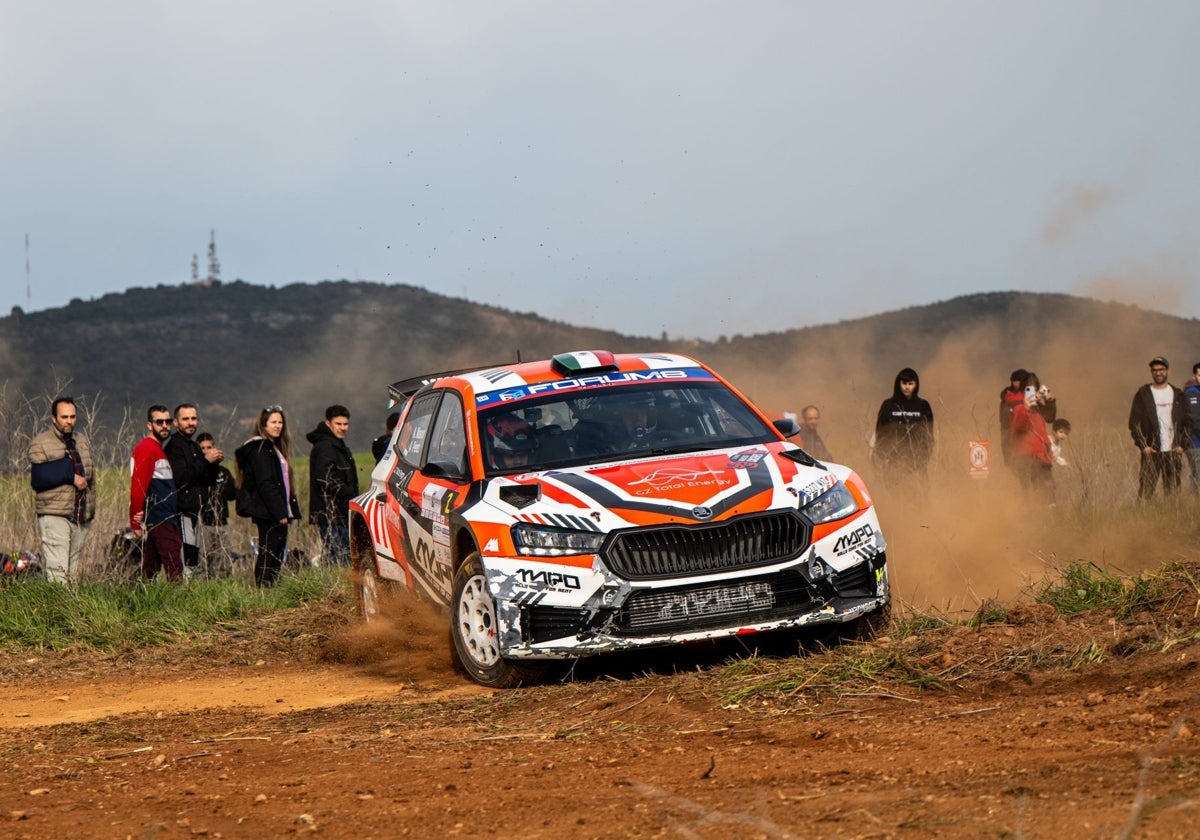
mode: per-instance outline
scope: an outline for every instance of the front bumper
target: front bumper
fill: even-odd
[[[774,566],[711,575],[636,582],[614,576],[596,560],[589,569],[530,562],[529,558],[484,558],[489,587],[496,603],[501,656],[514,659],[564,659],[638,648],[662,646],[742,634],[851,622],[884,607],[890,599],[884,539],[876,526],[869,541],[836,555],[834,538],[812,546],[800,557]]]

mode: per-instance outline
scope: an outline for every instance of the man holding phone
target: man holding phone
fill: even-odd
[[[1181,484],[1182,456],[1190,437],[1190,425],[1182,391],[1168,382],[1169,362],[1164,356],[1155,356],[1149,363],[1152,381],[1140,387],[1133,398],[1128,426],[1134,443],[1140,451],[1138,499],[1146,499],[1152,496],[1161,477],[1164,495],[1177,492]]]

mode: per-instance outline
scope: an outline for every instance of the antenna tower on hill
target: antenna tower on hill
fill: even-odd
[[[215,229],[210,229],[210,241],[208,249],[208,276],[205,278],[207,283],[211,283],[219,281],[220,269],[220,263],[217,257],[215,238]]]

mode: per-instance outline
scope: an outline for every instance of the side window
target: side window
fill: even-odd
[[[426,442],[433,414],[440,397],[440,393],[430,393],[418,399],[409,410],[397,439],[398,456],[407,464],[414,467],[420,467],[420,456]]]
[[[433,428],[430,448],[427,455],[427,462],[437,461],[453,463],[460,474],[466,474],[466,439],[462,405],[458,395],[452,392],[447,392],[439,410]]]

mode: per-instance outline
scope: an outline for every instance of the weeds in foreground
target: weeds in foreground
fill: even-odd
[[[982,633],[988,626],[1006,623],[1009,610],[994,601],[984,601],[972,616],[960,622],[916,612],[894,619],[888,637],[858,645],[844,645],[805,658],[782,660],[747,660],[725,667],[728,687],[722,698],[725,705],[739,705],[755,698],[787,699],[806,691],[841,696],[867,692],[888,694],[887,686],[902,686],[919,690],[944,690],[965,676],[1009,673],[1051,668],[1074,670],[1107,661],[1114,653],[1098,638],[1075,643],[1052,637],[1013,648],[986,660],[963,658],[947,640],[964,637],[962,627]],[[1070,616],[1098,610],[1120,621],[1149,608],[1180,602],[1185,606],[1195,601],[1196,608],[1187,607],[1186,613],[1200,612],[1199,564],[1174,563],[1154,573],[1125,578],[1089,563],[1078,562],[1064,570],[1061,577],[1045,581],[1032,595],[1037,602],[1053,606],[1058,613]],[[1162,650],[1200,640],[1194,624],[1186,631],[1164,636]],[[1168,619],[1160,632],[1171,633]]]
[[[1063,571],[1061,580],[1045,583],[1036,595],[1037,601],[1054,607],[1060,614],[1073,615],[1097,609],[1112,610],[1118,619],[1123,619],[1162,600],[1167,579],[1181,569],[1179,565],[1169,566],[1155,574],[1126,577],[1104,570],[1094,563],[1076,560]]]
[[[68,650],[114,650],[124,647],[154,646],[191,638],[216,630],[228,631],[250,622],[264,614],[321,603],[333,604],[348,613],[353,600],[343,575],[335,568],[307,568],[281,577],[275,588],[259,589],[239,579],[188,582],[184,585],[170,583],[160,578],[130,586],[106,582],[83,582],[72,589],[36,578],[6,585],[0,600],[0,646],[7,650],[63,651]]]

